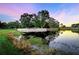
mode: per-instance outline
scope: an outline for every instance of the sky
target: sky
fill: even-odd
[[[24,13],[31,13],[29,14],[36,13],[36,15],[39,11],[44,10],[48,10],[50,15],[50,17],[52,17],[59,21],[61,23],[62,23],[67,26],[71,26],[71,24],[75,23],[79,23],[79,4],[77,3],[0,3],[0,21],[5,22],[13,21],[18,20],[19,20],[21,15]]]

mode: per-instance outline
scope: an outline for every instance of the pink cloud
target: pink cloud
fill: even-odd
[[[34,6],[32,6],[32,4],[27,4],[27,6],[24,5],[24,7],[23,6],[22,7],[15,4],[14,5],[11,5],[11,4],[9,5],[8,4],[2,4],[2,5],[0,5],[0,13],[2,13],[2,14],[7,14],[7,15],[13,16],[16,19],[16,18],[19,19],[21,14],[22,15],[23,13],[33,13],[37,10],[34,9]],[[10,5],[11,5],[11,6]]]

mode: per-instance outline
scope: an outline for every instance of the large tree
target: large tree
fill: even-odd
[[[21,20],[21,24],[23,28],[30,27],[31,27],[32,24],[31,23],[32,18],[34,15],[26,13],[25,12],[22,16],[21,14],[20,22]]]
[[[39,11],[36,19],[32,21],[34,22],[33,23],[34,27],[37,27],[42,28],[46,27],[47,23],[46,20],[49,19],[49,12],[46,10],[42,10],[40,11]]]
[[[55,20],[55,19],[50,17],[49,14],[50,13],[46,10],[41,10],[43,11],[39,11],[37,15],[36,14],[32,14],[24,13],[23,16],[22,14],[20,19],[22,27],[24,28],[28,27],[27,28],[31,27],[42,28],[47,28],[51,27],[49,28],[54,27],[59,27],[59,22]]]

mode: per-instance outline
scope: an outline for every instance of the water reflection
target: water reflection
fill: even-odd
[[[49,35],[45,37],[45,41],[46,40],[48,44],[59,36],[59,32],[54,32],[56,33],[52,33],[52,35]]]
[[[64,52],[65,55],[65,53],[68,54],[79,54],[79,33],[73,32],[69,30],[70,31],[60,31],[58,36],[55,36],[55,38],[51,38],[51,42],[50,40],[49,45],[50,48],[54,48]],[[61,52],[60,54],[62,54]],[[54,39],[54,40],[53,41],[53,39]]]

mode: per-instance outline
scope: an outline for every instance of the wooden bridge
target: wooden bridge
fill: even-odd
[[[58,31],[58,28],[21,28],[17,29],[17,31],[22,32],[30,33],[31,32],[41,32],[54,31]]]

